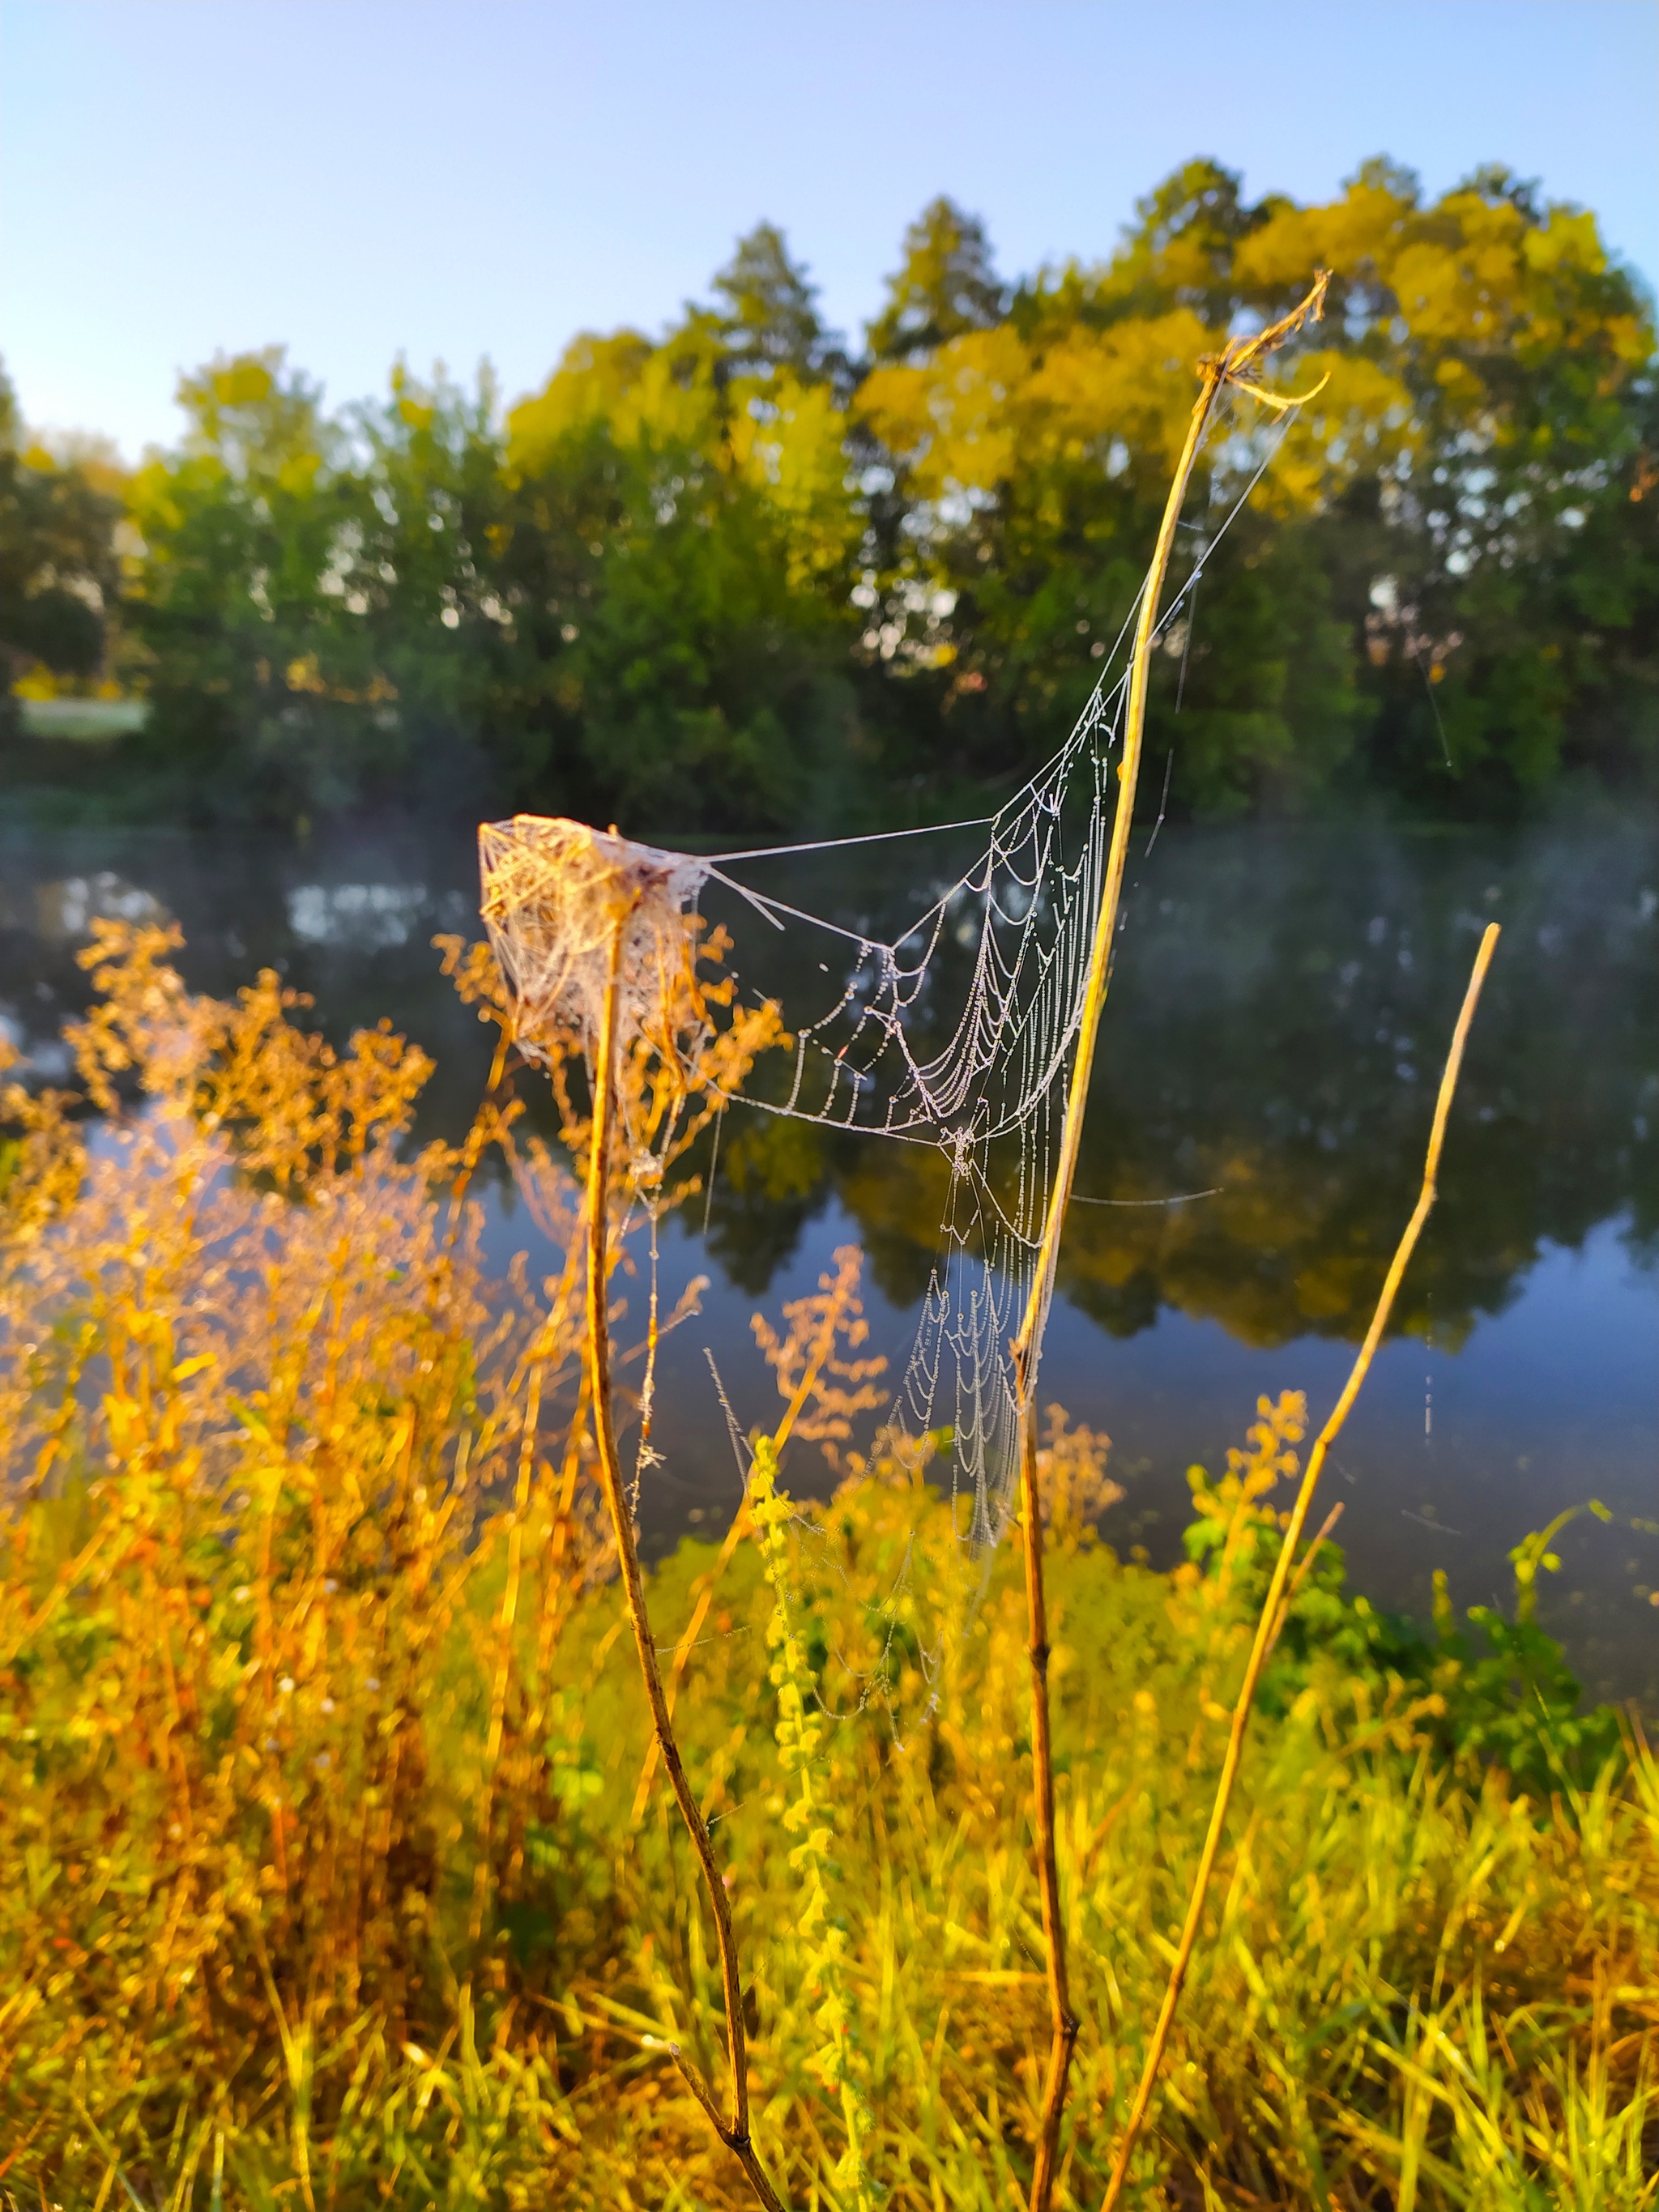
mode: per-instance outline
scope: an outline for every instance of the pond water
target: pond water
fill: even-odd
[[[1614,1519],[1571,1523],[1539,1608],[1595,1695],[1659,1696],[1659,823],[1603,817],[1522,833],[1170,828],[1134,865],[1042,1373],[1042,1396],[1113,1437],[1111,1471],[1127,1493],[1102,1523],[1108,1540],[1164,1564],[1178,1554],[1190,1462],[1219,1468],[1263,1392],[1304,1388],[1316,1420],[1338,1393],[1417,1188],[1436,1084],[1480,927],[1497,918],[1505,930],[1472,1038],[1433,1212],[1382,1352],[1328,1478],[1352,1582],[1380,1602],[1426,1616],[1437,1566],[1462,1604],[1510,1600],[1507,1548],[1565,1509],[1598,1497]],[[313,994],[331,1034],[388,1015],[437,1057],[422,1133],[464,1127],[481,1089],[489,1039],[438,975],[432,933],[477,928],[471,824],[320,843],[113,831],[0,837],[0,1018],[44,1075],[57,1073],[57,1026],[85,995],[73,956],[94,912],[176,917],[186,933],[185,973],[196,987],[223,994],[269,964]],[[902,1369],[933,1255],[939,1183],[908,1148],[739,1110],[728,1117],[710,1195],[671,1216],[662,1244],[665,1293],[707,1273],[702,1312],[665,1345],[657,1438],[666,1455],[646,1506],[653,1547],[729,1518],[738,1480],[704,1353],[711,1350],[742,1423],[768,1419],[773,1401],[748,1320],[812,1286],[837,1245],[863,1245],[873,1346]],[[891,938],[957,862],[931,839],[761,864],[750,880],[859,930]],[[508,1186],[490,1189],[489,1251],[500,1266],[541,1237]]]

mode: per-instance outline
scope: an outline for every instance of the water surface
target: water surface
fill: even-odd
[[[1508,1547],[1564,1508],[1598,1496],[1616,1520],[1574,1523],[1540,1608],[1595,1692],[1659,1698],[1659,831],[1651,821],[1603,819],[1520,833],[1168,829],[1134,866],[1042,1375],[1042,1395],[1110,1433],[1124,1499],[1105,1519],[1108,1539],[1164,1563],[1176,1555],[1192,1461],[1217,1468],[1263,1391],[1304,1388],[1317,1419],[1337,1394],[1415,1193],[1443,1057],[1480,929],[1497,918],[1504,933],[1467,1058],[1435,1211],[1329,1481],[1353,1581],[1380,1601],[1426,1614],[1436,1566],[1463,1604],[1509,1597]],[[422,1133],[463,1127],[479,1093],[489,1039],[438,975],[431,935],[477,928],[471,823],[453,831],[361,836],[322,845],[100,831],[0,840],[0,1018],[45,1075],[59,1072],[57,1025],[85,996],[73,957],[94,912],[179,920],[191,983],[222,994],[269,964],[313,994],[331,1034],[388,1015],[436,1055]],[[704,1356],[711,1349],[744,1424],[768,1417],[770,1383],[748,1332],[750,1311],[810,1289],[841,1243],[866,1249],[873,1336],[902,1367],[932,1261],[942,1181],[927,1153],[741,1112],[728,1117],[711,1196],[674,1215],[663,1240],[665,1291],[708,1273],[702,1314],[666,1346],[659,1440],[668,1455],[647,1510],[654,1544],[730,1515],[737,1480]],[[965,856],[939,840],[759,864],[750,880],[859,930],[892,939]],[[490,1249],[501,1262],[541,1241],[526,1212],[499,1183],[490,1191]],[[788,954],[755,949],[769,984],[789,1000]]]

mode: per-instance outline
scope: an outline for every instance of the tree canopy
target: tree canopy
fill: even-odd
[[[911,225],[860,358],[820,319],[815,288],[776,224],[762,222],[669,329],[578,337],[540,391],[503,410],[487,373],[472,388],[395,368],[385,397],[332,412],[281,350],[223,357],[180,381],[189,432],[121,486],[129,542],[117,559],[108,483],[0,439],[0,629],[15,678],[73,686],[118,676],[155,702],[143,747],[198,807],[275,817],[457,793],[666,829],[839,826],[927,811],[962,783],[1006,787],[1062,734],[1134,598],[1205,354],[1291,305],[1320,266],[1333,271],[1328,318],[1275,366],[1281,391],[1321,390],[1279,441],[1272,411],[1241,398],[1212,441],[1187,508],[1173,576],[1202,580],[1159,665],[1151,713],[1176,805],[1206,813],[1310,805],[1379,786],[1412,806],[1454,815],[1523,808],[1574,772],[1650,786],[1659,775],[1659,451],[1652,302],[1602,246],[1595,218],[1492,167],[1431,201],[1408,171],[1374,160],[1326,204],[1244,200],[1237,175],[1195,160],[1149,193],[1111,254],[1003,280],[982,222],[941,197]]]
[[[122,508],[112,492],[112,470],[97,452],[57,455],[26,438],[12,387],[0,369],[0,659],[9,694],[15,687],[48,689],[55,678],[93,681],[101,671],[106,647],[105,613],[117,589],[118,563],[113,532]]]

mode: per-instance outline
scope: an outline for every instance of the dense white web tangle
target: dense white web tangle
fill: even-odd
[[[612,866],[648,879],[657,909],[689,912],[718,883],[753,917],[756,944],[740,947],[736,972],[749,989],[785,940],[791,984],[778,994],[793,1042],[793,1068],[781,1096],[747,1095],[763,1110],[915,1146],[918,1195],[937,1193],[939,1245],[897,1410],[913,1430],[951,1429],[953,1483],[971,1494],[975,1538],[996,1540],[1018,1477],[1019,1389],[1012,1350],[1033,1295],[1103,878],[1130,671],[1122,651],[1139,608],[1137,601],[1069,738],[1047,765],[993,817],[931,830],[694,858],[576,831]],[[772,895],[742,877],[746,865],[974,829],[985,833],[969,866],[935,890],[902,937],[888,940]],[[567,944],[560,901],[534,893],[538,854],[563,849],[575,827],[524,816],[481,830],[485,911],[503,968],[524,1007],[576,989],[586,1022],[596,992],[592,943]],[[1211,550],[1268,464],[1276,437],[1158,622],[1160,637],[1178,617]],[[657,959],[664,914],[654,909],[641,948]],[[817,988],[828,999],[816,1013],[800,1000]]]

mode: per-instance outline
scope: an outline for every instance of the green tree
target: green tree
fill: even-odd
[[[778,349],[759,375],[739,374],[708,319],[695,315],[655,348],[633,334],[578,340],[543,393],[514,411],[511,423],[515,586],[557,626],[547,636],[550,744],[570,771],[562,787],[595,811],[651,827],[789,824],[841,806],[860,735],[857,698],[848,665],[849,568],[862,528],[843,458],[847,423],[830,384],[800,379]]]
[[[1324,387],[1280,443],[1271,412],[1242,403],[1199,468],[1172,581],[1204,574],[1195,605],[1170,634],[1152,702],[1155,744],[1176,746],[1176,798],[1212,813],[1265,801],[1297,805],[1366,775],[1428,806],[1469,812],[1524,805],[1574,763],[1650,776],[1658,766],[1652,315],[1629,275],[1609,264],[1591,219],[1489,169],[1427,207],[1409,173],[1376,161],[1328,207],[1242,204],[1237,179],[1212,162],[1190,163],[1149,196],[1109,263],[1041,272],[999,321],[951,334],[916,319],[917,342],[866,377],[855,404],[872,449],[891,468],[900,513],[884,541],[864,646],[950,720],[951,754],[990,772],[1016,769],[1050,747],[1133,600],[1192,399],[1192,364],[1241,323],[1284,312],[1321,265],[1335,272],[1328,319],[1279,365],[1282,389]],[[1220,522],[1247,492],[1248,508],[1218,545]]]
[[[1296,289],[1291,264],[1310,255],[1334,272],[1330,316],[1310,366],[1333,370],[1332,396],[1294,432],[1292,461],[1306,468],[1322,443],[1316,512],[1324,561],[1354,639],[1356,665],[1372,707],[1371,763],[1389,785],[1435,804],[1501,810],[1542,793],[1573,762],[1611,769],[1659,766],[1653,711],[1659,576],[1651,501],[1643,489],[1652,450],[1654,334],[1650,306],[1630,274],[1608,260],[1591,215],[1540,198],[1501,167],[1485,168],[1428,206],[1409,172],[1369,161],[1328,208],[1274,207],[1238,248],[1234,276],[1242,305],[1268,314]]]
[[[147,545],[132,617],[153,658],[152,765],[187,776],[187,803],[197,811],[280,818],[343,811],[369,799],[433,797],[471,769],[468,787],[481,799],[524,769],[511,728],[501,733],[507,776],[478,775],[495,693],[521,641],[495,572],[504,549],[502,451],[488,376],[472,398],[440,374],[428,388],[397,368],[387,399],[327,417],[317,387],[275,349],[218,361],[180,382],[179,396],[191,425],[179,452],[152,461],[135,481],[131,510]]]
[[[1431,202],[1409,171],[1375,159],[1326,204],[1245,199],[1238,177],[1211,159],[1188,162],[1146,197],[1112,254],[1003,284],[982,225],[941,197],[910,226],[863,365],[849,363],[777,225],[759,223],[672,329],[579,337],[549,381],[502,422],[492,388],[395,373],[386,398],[333,415],[279,351],[219,360],[180,386],[190,428],[179,450],[140,471],[128,497],[138,535],[127,613],[158,708],[143,746],[192,808],[289,818],[391,798],[540,805],[652,828],[792,827],[951,802],[943,787],[1024,774],[1064,732],[1132,607],[1192,404],[1195,360],[1299,299],[1315,268],[1333,271],[1328,317],[1273,364],[1280,392],[1318,392],[1288,423],[1247,398],[1237,400],[1196,471],[1170,578],[1189,598],[1164,633],[1150,702],[1154,754],[1172,754],[1172,803],[1206,814],[1317,805],[1370,785],[1425,811],[1491,814],[1536,804],[1568,773],[1659,782],[1659,402],[1651,302],[1603,248],[1593,218],[1491,167]],[[92,670],[117,576],[96,475],[18,451],[15,425],[0,447],[0,617],[12,665]]]
[[[118,592],[118,562],[112,533],[121,513],[119,501],[73,460],[61,464],[37,443],[27,445],[13,387],[0,367],[0,667],[3,667],[6,694],[33,672],[72,681],[92,678],[103,667],[106,642],[106,612]]]
[[[764,221],[738,241],[732,261],[714,277],[713,288],[721,303],[714,311],[715,325],[726,352],[731,373],[765,375],[782,368],[804,381],[823,373],[834,343],[817,312],[817,288],[810,283],[805,267],[792,261],[783,232]]]
[[[354,526],[336,543],[332,574],[323,580],[355,631],[357,662],[349,678],[366,704],[377,681],[386,696],[375,708],[376,723],[397,734],[398,795],[416,801],[469,798],[482,805],[511,802],[546,777],[550,762],[534,726],[534,705],[544,688],[545,621],[513,577],[511,501],[504,471],[507,444],[493,380],[486,367],[471,392],[439,371],[424,385],[398,364],[384,400],[349,409],[346,418],[356,457]]]
[[[1242,198],[1242,177],[1212,159],[1200,157],[1183,165],[1135,204],[1136,222],[1127,228],[1118,250],[1105,264],[1086,271],[1073,266],[1020,286],[1012,312],[1028,329],[1054,312],[1099,326],[1132,318],[1153,319],[1176,307],[1187,307],[1213,327],[1226,325],[1236,304],[1232,264],[1241,241],[1267,219],[1273,200],[1251,209]]]
[[[887,280],[887,301],[868,331],[870,350],[878,360],[898,359],[931,351],[964,332],[991,328],[1002,318],[1006,289],[994,269],[992,249],[982,222],[942,196],[933,201],[905,233],[901,268]]]
[[[319,729],[337,687],[324,659],[331,610],[319,588],[338,535],[352,520],[340,434],[322,413],[320,392],[276,349],[225,358],[180,380],[177,397],[190,424],[179,452],[149,460],[134,479],[131,511],[146,548],[130,617],[152,658],[153,714],[143,747],[151,766],[179,778],[180,796],[195,813],[288,813],[342,802],[356,787],[337,716],[325,735]]]

